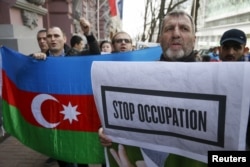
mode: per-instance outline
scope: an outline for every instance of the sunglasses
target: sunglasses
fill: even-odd
[[[114,42],[117,43],[122,43],[124,41],[126,43],[131,43],[131,40],[129,39],[115,39]]]

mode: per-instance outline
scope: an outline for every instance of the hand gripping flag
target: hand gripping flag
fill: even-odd
[[[106,55],[70,57],[49,57],[45,60],[36,60],[4,47],[0,48],[2,59],[2,66],[3,90],[2,94],[3,104],[3,115],[4,127],[8,133],[15,137],[27,146],[39,152],[54,158],[70,162],[94,164],[104,162],[104,153],[103,148],[100,144],[97,133],[98,129],[101,125],[95,105],[91,86],[90,69],[93,61],[153,61],[159,59],[161,51],[160,47],[149,48],[144,50]]]

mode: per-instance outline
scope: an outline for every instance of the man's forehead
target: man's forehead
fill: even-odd
[[[117,35],[116,38],[117,40],[117,38],[126,37],[129,39],[131,38],[125,33],[121,33]]]
[[[182,24],[191,26],[191,22],[189,18],[187,17],[189,16],[183,15],[170,15],[172,16],[167,16],[165,19],[165,25],[166,23],[169,24],[173,24],[180,23]]]
[[[48,29],[48,34],[62,34],[62,32],[60,28],[54,27],[56,28],[52,28]]]
[[[47,36],[47,34],[45,33],[40,33],[42,34],[38,34],[37,37],[38,38],[46,38]]]

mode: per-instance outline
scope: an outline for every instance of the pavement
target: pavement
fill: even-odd
[[[55,161],[48,165],[46,164],[45,163],[48,158],[48,157],[29,148],[25,146],[21,143],[15,138],[6,134],[0,138],[0,167],[58,167],[57,163]]]
[[[56,161],[55,161],[50,164],[45,164],[45,163],[48,158],[47,156],[33,150],[27,147],[21,143],[15,138],[5,133],[3,136],[4,131],[0,128],[0,167],[59,167]],[[101,167],[101,165],[89,165],[89,167]]]

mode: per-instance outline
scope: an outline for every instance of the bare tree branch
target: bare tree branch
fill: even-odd
[[[160,28],[162,24],[162,21],[167,12],[169,12],[173,10],[181,4],[187,1],[188,0],[180,0],[176,2],[176,0],[164,0],[158,1],[146,0],[145,10],[144,17],[143,32],[141,36],[141,40],[144,41],[148,40],[150,42],[159,42]]]
[[[200,0],[193,0],[193,2],[191,12],[191,16],[193,17],[195,26],[195,33],[197,30],[197,25],[196,27],[197,23],[197,16],[198,10],[200,6]]]

